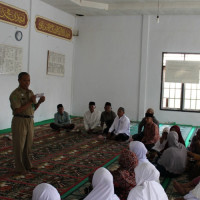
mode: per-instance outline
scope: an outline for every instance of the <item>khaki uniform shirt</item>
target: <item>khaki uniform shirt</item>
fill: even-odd
[[[20,87],[16,88],[11,94],[9,99],[10,99],[11,108],[13,111],[13,115],[17,114],[15,113],[15,109],[17,108],[21,108],[20,107],[26,104],[30,101],[31,96],[35,95],[34,94],[31,90],[27,90],[23,89]],[[27,109],[20,113],[20,115],[26,115],[33,116],[34,114],[34,108],[35,110],[34,104],[36,104],[36,102],[34,102],[34,103],[27,108]]]

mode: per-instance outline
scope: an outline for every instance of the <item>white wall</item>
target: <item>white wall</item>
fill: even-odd
[[[82,115],[87,109],[89,101],[96,101],[98,111],[103,109],[105,101],[110,101],[113,105],[115,112],[119,106],[125,107],[127,115],[133,120],[140,120],[148,107],[154,107],[157,118],[162,122],[176,121],[177,123],[199,125],[198,113],[163,111],[160,110],[161,64],[162,58],[162,52],[192,52],[196,53],[200,52],[200,31],[199,27],[200,23],[200,16],[161,16],[160,23],[156,23],[155,16],[114,16],[82,17],[78,19],[79,36],[70,42],[40,33],[36,32],[35,27],[35,15],[40,15],[71,27],[75,27],[76,19],[72,16],[54,8],[38,0],[33,0],[30,6],[30,0],[6,0],[6,2],[26,10],[32,18],[31,23],[31,27],[21,28],[1,22],[0,23],[1,34],[0,43],[22,47],[24,51],[23,62],[23,71],[29,71],[31,78],[31,88],[35,93],[40,92],[44,92],[47,99],[35,114],[35,122],[45,120],[53,117],[57,103],[63,103],[66,110],[75,115]],[[11,75],[0,75],[1,102],[0,107],[0,129],[9,128],[12,116],[8,98],[10,94],[18,85],[17,76]],[[47,50],[55,51],[66,55],[65,77],[59,77],[46,75]],[[22,30],[24,38],[18,43],[14,38],[15,30]],[[71,103],[71,96],[73,99]]]
[[[39,108],[35,114],[35,120],[39,121],[47,119],[53,118],[54,114],[57,110],[56,106],[61,102],[64,106],[66,111],[71,112],[71,87],[72,75],[72,61],[73,55],[74,41],[69,41],[50,36],[40,33],[35,30],[35,21],[33,18],[31,25],[30,50],[30,71],[32,83],[31,88],[36,92],[44,92],[46,97],[46,102]],[[66,25],[73,28],[75,25],[75,17],[72,16],[54,8],[38,0],[33,0],[32,13],[32,18],[38,15],[43,16],[47,18],[60,23],[61,24]],[[46,75],[47,59],[47,52],[48,50],[63,54],[65,55],[65,77]]]
[[[31,83],[30,87],[35,93],[44,92],[46,97],[46,102],[35,112],[35,122],[52,118],[54,113],[56,112],[56,106],[58,103],[62,103],[67,111],[71,112],[71,95],[72,63],[74,42],[56,38],[52,36],[48,36],[44,34],[36,32],[35,27],[35,15],[39,15],[73,28],[75,24],[75,17],[52,7],[38,0],[28,0],[5,0],[4,2],[18,7],[27,11],[31,20],[29,26],[25,29],[1,22],[0,23],[1,36],[0,40],[0,44],[5,44],[22,47],[23,49],[23,71],[29,72],[31,76]],[[10,108],[9,97],[10,93],[18,86],[17,75],[0,75],[1,104],[0,105],[0,130],[6,128],[10,128],[12,116],[12,113]],[[65,55],[66,62],[65,69],[65,76],[61,77],[46,75],[47,57],[47,51],[49,50],[54,51]],[[14,35],[16,30],[21,30],[23,33],[23,39],[19,42],[15,41]]]
[[[0,29],[1,31],[0,44],[9,45],[15,46],[24,48],[23,49],[23,71],[27,71],[28,59],[28,49],[29,31],[28,27],[24,29],[24,28],[19,27],[12,25],[6,23],[0,22]],[[7,128],[11,127],[10,126],[12,116],[12,112],[10,108],[9,96],[12,91],[16,88],[18,84],[16,75],[4,75],[0,74],[0,89],[1,93],[0,114],[0,129]],[[25,0],[21,0],[17,1],[13,0],[8,0],[4,1],[4,2],[20,8],[26,10],[29,15],[30,8],[29,5],[29,1]],[[19,42],[15,40],[15,34],[16,30],[21,30],[23,33],[23,39]]]
[[[161,68],[162,64],[162,52],[191,52],[200,53],[200,16],[161,16],[159,25],[156,22],[156,16],[106,16],[104,17],[83,17],[78,19],[79,35],[76,40],[75,47],[73,90],[73,113],[77,115],[82,115],[87,108],[87,105],[90,100],[96,101],[98,110],[103,110],[104,101],[112,101],[114,111],[120,106],[124,106],[127,111],[127,115],[133,120],[140,120],[144,115],[145,110],[149,107],[154,108],[156,117],[162,122],[175,122],[183,124],[188,124],[199,125],[198,113],[166,111],[160,111]]]
[[[141,32],[142,16],[112,16],[108,17],[100,16],[98,17],[84,17],[78,18],[79,35],[76,39],[75,46],[75,50],[73,88],[73,114],[78,115],[82,115],[88,108],[89,101],[96,101],[97,109],[102,111],[106,101],[110,101],[112,104],[113,110],[117,111],[117,109],[120,105],[124,107],[128,116],[132,119],[136,119],[138,111],[138,96],[139,82],[140,64]]]
[[[200,53],[200,28],[199,30],[200,22],[200,16],[194,15],[196,16],[161,16],[159,25],[156,22],[155,16],[151,16],[150,18],[149,45],[148,43],[149,48],[147,76],[147,107],[151,107],[155,108],[156,115],[161,122],[175,122],[183,124],[187,124],[200,125],[199,113],[184,112],[170,111],[164,111],[160,110],[160,99],[161,77],[162,52],[177,52],[196,53]]]

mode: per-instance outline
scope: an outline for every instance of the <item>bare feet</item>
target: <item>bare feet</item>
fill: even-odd
[[[182,196],[186,194],[185,188],[181,185],[183,184],[178,183],[177,181],[173,181],[173,185],[176,191],[182,195]]]

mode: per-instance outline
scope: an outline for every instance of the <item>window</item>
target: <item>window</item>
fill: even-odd
[[[200,112],[200,82],[199,78],[200,60],[200,54],[180,53],[163,53],[162,68],[161,96],[160,107],[163,110],[172,110],[189,111],[193,111]]]

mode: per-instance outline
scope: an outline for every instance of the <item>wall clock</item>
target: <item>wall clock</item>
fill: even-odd
[[[17,41],[21,41],[23,36],[22,32],[20,31],[16,31],[15,34],[15,38]]]

